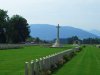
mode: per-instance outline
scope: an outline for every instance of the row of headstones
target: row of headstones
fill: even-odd
[[[97,48],[100,48],[100,45],[96,45]]]
[[[47,75],[51,74],[51,70],[55,68],[57,68],[57,63],[61,64],[62,62],[63,64],[63,58],[66,54],[67,56],[74,52],[79,51],[79,48],[81,47],[75,47],[77,48],[67,50],[53,54],[39,59],[33,60],[30,61],[32,62],[25,62],[25,75]]]
[[[0,48],[1,50],[4,49],[14,49],[12,48],[16,49],[14,48],[19,48],[23,47],[19,44],[0,44]]]
[[[0,44],[0,50],[7,49],[11,49],[22,48],[24,46],[30,46],[33,45],[31,46],[35,45],[34,46],[38,44]]]

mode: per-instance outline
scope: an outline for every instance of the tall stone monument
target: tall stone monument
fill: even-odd
[[[57,37],[55,42],[52,47],[61,47],[60,42],[59,35],[59,31],[60,27],[58,23],[57,30]]]

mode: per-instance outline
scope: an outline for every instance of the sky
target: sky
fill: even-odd
[[[17,14],[22,16],[27,19],[28,23],[31,24],[48,24],[57,25],[58,23],[62,26],[70,26],[83,29],[86,30],[91,30],[93,29],[100,30],[100,0],[0,0],[0,9],[3,9],[8,11],[8,15],[11,17],[12,15],[16,15]]]

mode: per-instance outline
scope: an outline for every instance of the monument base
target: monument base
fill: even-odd
[[[77,44],[73,44],[73,46],[77,46],[76,47],[81,45]]]
[[[57,41],[51,46],[54,47],[61,47],[60,43]]]

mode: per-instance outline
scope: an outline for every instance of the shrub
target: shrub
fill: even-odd
[[[80,48],[76,51],[79,52],[84,48],[80,47],[78,47]]]
[[[58,65],[56,64],[52,64],[50,70],[53,72],[57,69]]]
[[[65,61],[66,62],[70,60],[70,56],[66,55],[64,55],[63,58]]]
[[[85,46],[87,45],[83,45],[83,48],[87,47]]]
[[[63,65],[64,63],[64,59],[63,58],[59,60],[58,63],[59,65]]]
[[[75,52],[71,52],[69,55],[70,59],[76,55],[76,53]]]

